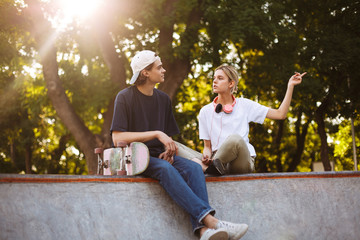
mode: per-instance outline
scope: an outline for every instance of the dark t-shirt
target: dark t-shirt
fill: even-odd
[[[110,132],[116,131],[129,132],[141,132],[159,130],[165,133],[169,136],[172,136],[179,133],[179,129],[176,123],[172,110],[171,101],[167,94],[155,88],[152,96],[146,96],[139,91],[136,86],[131,86],[118,93],[115,102],[113,118]],[[145,143],[149,149],[150,155],[154,157],[158,157],[160,153],[164,152],[164,146],[158,139],[154,139]]]

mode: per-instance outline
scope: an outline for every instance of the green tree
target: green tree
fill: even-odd
[[[300,1],[203,0],[110,0],[97,7],[96,15],[86,21],[74,18],[72,23],[61,29],[55,23],[64,24],[66,13],[61,7],[62,1],[57,0],[49,1],[26,0],[24,5],[18,1],[3,0],[1,4],[0,73],[1,113],[0,126],[5,130],[0,133],[0,163],[5,171],[47,173],[95,173],[97,160],[93,151],[95,147],[109,147],[111,143],[109,132],[113,111],[114,98],[117,92],[126,87],[131,74],[129,59],[139,50],[150,49],[159,53],[167,71],[165,83],[157,86],[172,98],[181,134],[175,138],[201,152],[202,144],[198,137],[197,115],[201,107],[210,102],[214,96],[211,92],[211,80],[214,68],[222,63],[232,64],[238,68],[241,76],[239,96],[243,96],[272,107],[278,107],[285,93],[288,79],[294,71],[308,71],[302,85],[296,87],[288,120],[282,121],[267,121],[262,125],[251,125],[250,138],[258,152],[257,171],[307,171],[311,169],[311,163],[321,158],[327,171],[332,152],[337,155],[339,146],[327,143],[327,135],[337,139],[337,132],[347,132],[333,120],[342,117],[346,119],[353,115],[358,123],[359,95],[359,74],[355,71],[359,58],[359,19],[358,14],[359,2],[333,0],[323,3]]]

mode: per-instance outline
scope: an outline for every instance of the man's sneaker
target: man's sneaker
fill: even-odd
[[[213,164],[216,169],[220,175],[224,175],[226,172],[226,170],[222,162],[218,159],[214,159],[213,162]]]
[[[228,240],[229,234],[228,236],[228,232],[224,229],[222,228],[218,228],[216,229],[207,229],[203,234],[200,239],[201,240]]]
[[[225,229],[228,233],[229,236],[229,240],[238,240],[243,236],[244,236],[248,229],[248,225],[246,224],[237,224],[229,222],[223,221],[219,221],[216,226],[216,229]]]

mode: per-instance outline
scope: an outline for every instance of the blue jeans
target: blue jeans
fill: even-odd
[[[178,156],[174,156],[174,162],[172,165],[168,162],[162,159],[151,157],[149,165],[144,174],[152,178],[157,179],[162,186],[174,201],[183,208],[190,214],[192,227],[194,232],[204,226],[202,223],[203,218],[208,214],[215,214],[215,210],[211,208],[208,201],[208,197],[205,179],[201,166],[194,162]]]

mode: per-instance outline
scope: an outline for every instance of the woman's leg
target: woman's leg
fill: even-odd
[[[193,161],[201,165],[203,171],[204,171],[209,167],[203,163],[201,159],[202,159],[202,154],[180,143],[175,141],[176,144],[178,148],[178,151],[177,156],[179,156]]]
[[[196,158],[201,160],[202,156],[202,154],[180,143],[175,141],[176,144],[178,148],[178,152],[177,156],[184,157],[182,158],[191,159]]]
[[[249,173],[254,171],[254,161],[250,154],[248,149],[246,143],[241,136],[237,134],[233,134],[228,137],[220,147],[212,159],[219,159],[224,165],[228,164],[229,173]]]

